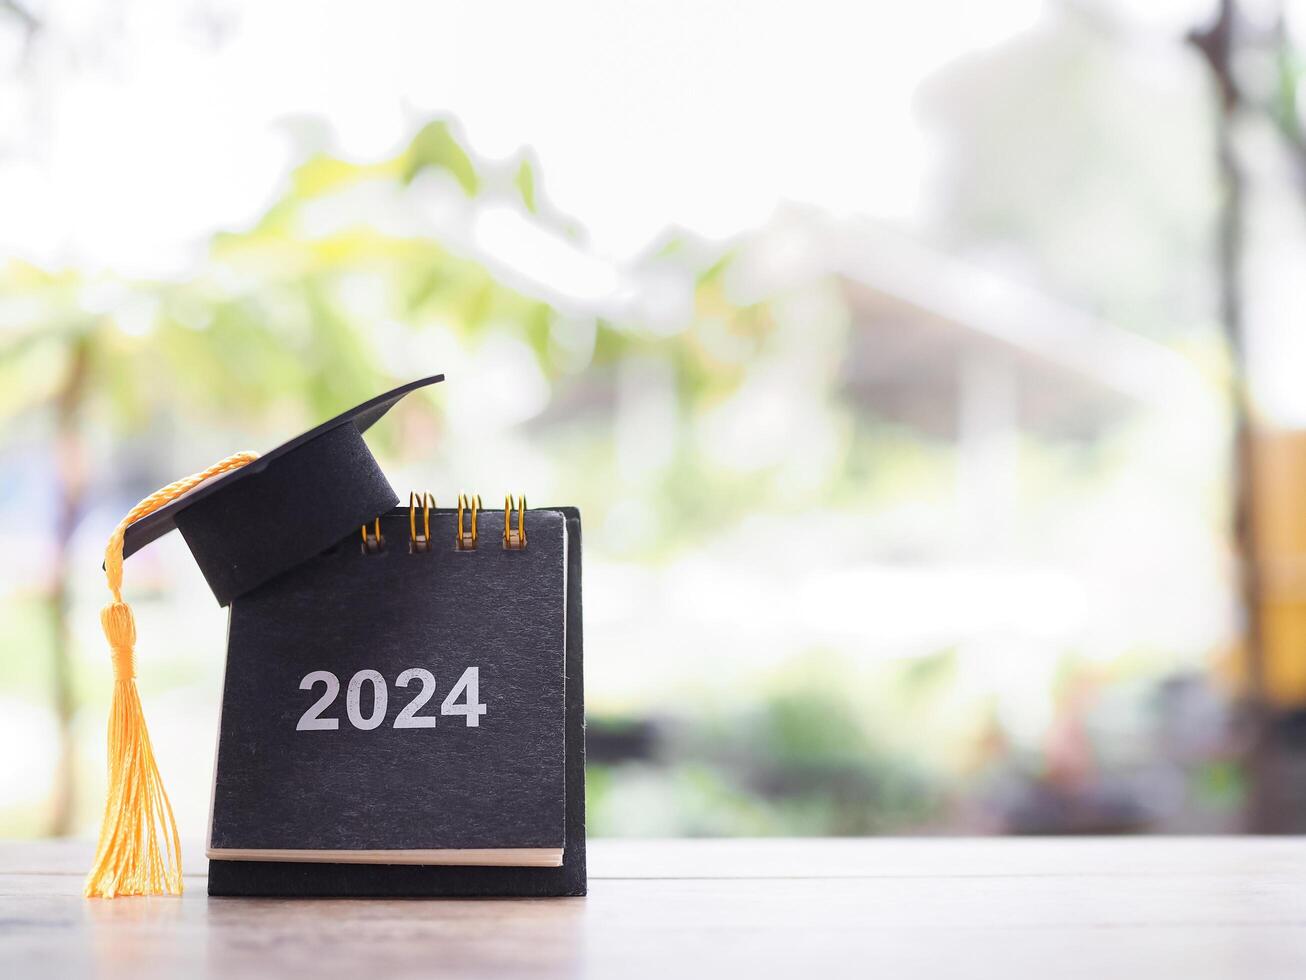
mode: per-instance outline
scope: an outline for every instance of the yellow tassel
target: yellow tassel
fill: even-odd
[[[105,574],[113,599],[101,612],[102,626],[113,656],[115,683],[108,729],[108,763],[109,789],[96,856],[84,890],[86,897],[111,897],[122,895],[182,894],[180,845],[173,812],[155,761],[135,681],[134,651],[136,632],[132,610],[122,599],[123,539],[129,525],[208,480],[252,462],[258,454],[245,452],[234,454],[207,469],[160,489],[133,508],[111,535],[105,553]]]

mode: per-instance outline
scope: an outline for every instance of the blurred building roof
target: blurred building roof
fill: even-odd
[[[836,277],[854,319],[843,378],[848,392],[875,412],[937,435],[955,435],[971,385],[983,385],[990,394],[1004,383],[1010,387],[1016,421],[1020,428],[1071,437],[1088,437],[1115,418],[1141,408],[1181,411],[1195,399],[1209,400],[1213,393],[1190,360],[1164,345],[1051,298],[1027,286],[868,223],[836,221],[804,212],[782,215],[741,247],[734,282],[753,302],[824,278]]]

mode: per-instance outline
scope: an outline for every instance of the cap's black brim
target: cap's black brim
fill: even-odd
[[[276,460],[331,430],[347,424],[354,424],[360,433],[364,432],[379,420],[398,400],[413,391],[445,380],[442,374],[411,382],[371,399],[327,421],[260,456],[257,460],[201,485],[169,504],[129,525],[125,532],[123,549],[124,559],[159,537],[176,528],[176,517],[179,512],[244,478],[259,473]]]

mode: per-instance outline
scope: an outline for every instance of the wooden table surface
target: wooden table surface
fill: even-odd
[[[210,899],[205,895],[202,858],[195,858],[184,898],[87,901],[79,894],[91,847],[83,842],[0,843],[0,977],[121,977],[345,976],[372,979],[414,976],[858,976],[891,979],[939,976],[1072,978],[1177,977],[1306,977],[1306,840],[1295,838],[1133,838],[1127,839],[873,839],[867,840],[591,841],[591,895],[578,899],[492,900],[296,900]]]

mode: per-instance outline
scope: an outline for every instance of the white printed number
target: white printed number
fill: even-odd
[[[435,679],[431,672],[423,668],[409,668],[401,673],[396,680],[397,687],[407,687],[412,680],[417,679],[421,681],[421,689],[417,696],[401,711],[394,723],[393,728],[434,728],[437,720],[434,716],[417,716],[416,712],[431,699],[435,691]]]
[[[338,730],[339,719],[319,717],[321,711],[329,707],[339,693],[339,679],[333,674],[322,669],[308,674],[300,681],[300,690],[310,690],[319,682],[325,684],[326,689],[320,699],[316,702],[302,715],[295,729],[302,731],[313,730]]]
[[[441,715],[464,715],[466,727],[479,727],[479,716],[485,714],[486,706],[479,702],[479,667],[468,667],[443,702],[441,708]],[[454,703],[462,692],[466,692],[466,701],[461,704]]]
[[[388,688],[384,677],[377,670],[363,669],[354,674],[348,685],[346,696],[346,713],[351,724],[357,729],[367,731],[381,726],[385,719],[388,706]],[[436,716],[416,714],[434,697],[436,684],[434,674],[423,668],[409,668],[396,677],[396,687],[406,688],[416,679],[421,685],[419,692],[399,713],[392,726],[397,729],[436,727]],[[319,684],[326,685],[323,694],[300,718],[296,726],[297,731],[338,730],[340,719],[322,717],[322,713],[332,705],[340,691],[340,680],[330,671],[318,670],[305,675],[298,686],[302,690],[311,690]],[[487,706],[479,701],[479,668],[474,666],[466,669],[441,704],[441,715],[463,715],[466,727],[479,727],[480,716],[486,714]],[[371,710],[365,717],[362,711],[362,690],[365,684],[371,687]]]
[[[380,673],[374,670],[360,670],[352,678],[348,686],[346,703],[349,720],[359,730],[371,730],[379,726],[384,719],[388,704],[388,694],[385,679]],[[371,715],[365,718],[361,714],[360,705],[362,684],[370,681],[373,695],[373,706]]]

